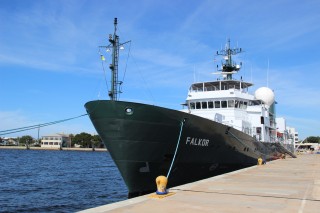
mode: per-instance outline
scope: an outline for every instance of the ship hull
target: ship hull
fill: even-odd
[[[100,136],[118,168],[128,188],[130,198],[156,190],[155,180],[157,176],[162,175],[166,176],[174,158],[171,172],[168,178],[168,187],[171,187],[199,180],[257,164],[257,159],[260,157],[267,161],[280,158],[285,153],[295,156],[278,143],[258,142],[247,134],[219,123],[187,113],[160,107],[137,103],[117,101],[92,101],[85,104],[87,112],[95,128]]]

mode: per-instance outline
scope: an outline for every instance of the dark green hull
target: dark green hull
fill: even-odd
[[[213,121],[179,111],[148,105],[136,103],[116,101],[91,101],[84,105],[95,128],[105,144],[118,168],[129,190],[129,197],[135,196],[151,192],[156,190],[155,180],[157,176],[162,175],[166,176],[170,167],[178,141],[179,135],[181,130],[181,136],[180,142],[172,169],[169,178],[168,187],[175,186],[194,181],[210,177],[257,164],[257,160],[260,156],[266,160],[271,160],[279,158],[284,153],[293,155],[279,144],[258,142],[253,138],[237,130]],[[180,123],[185,120],[182,129]]]

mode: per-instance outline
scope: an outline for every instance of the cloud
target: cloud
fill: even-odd
[[[27,118],[24,112],[20,110],[15,110],[17,111],[0,111],[0,131],[4,131],[8,130],[22,127],[22,125],[29,126],[27,125],[32,125],[32,123],[29,118]]]
[[[96,40],[92,38],[97,32],[97,27],[94,20],[98,16],[91,16],[90,20],[85,19],[80,22],[81,17],[76,16],[84,2],[69,2],[62,5],[46,1],[35,4],[28,5],[26,10],[16,10],[13,15],[7,11],[0,13],[2,18],[1,24],[0,47],[0,63],[5,64],[24,66],[46,71],[74,72],[76,73],[83,72],[88,73],[93,71],[94,65],[93,61],[97,60],[98,56],[96,52]],[[87,61],[86,65],[80,62],[80,61]],[[86,51],[90,49],[91,52]]]

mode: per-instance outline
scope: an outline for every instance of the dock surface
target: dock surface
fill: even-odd
[[[100,213],[107,212],[124,213],[133,212],[172,213],[184,212],[184,213],[207,212],[300,212],[298,213],[306,212],[320,212],[320,154],[307,154],[300,155],[296,158],[290,158],[273,161],[261,166],[255,166],[233,172],[184,185],[171,188],[169,192],[174,192],[175,194],[161,199],[151,198],[150,194],[143,196],[119,202],[94,208],[82,211],[84,213]]]

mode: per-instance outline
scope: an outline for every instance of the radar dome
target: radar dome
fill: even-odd
[[[273,102],[274,102],[274,98],[275,96],[273,92],[270,88],[266,87],[262,87],[258,89],[255,92],[255,98],[259,100],[261,100],[270,107]]]

